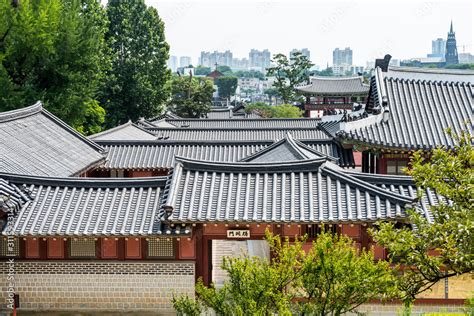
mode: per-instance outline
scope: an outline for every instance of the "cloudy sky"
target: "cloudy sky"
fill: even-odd
[[[337,47],[352,47],[354,64],[363,65],[368,61],[389,53],[395,58],[425,57],[431,50],[431,40],[439,37],[446,38],[451,19],[453,20],[459,51],[473,52],[473,1],[421,1],[417,0],[379,1],[294,1],[242,0],[238,1],[176,0],[146,0],[147,4],[156,7],[166,26],[165,32],[171,48],[171,55],[192,57],[192,62],[196,64],[200,51],[231,50],[236,58],[248,57],[248,53],[251,48],[270,50],[272,54],[280,52],[287,54],[293,48],[310,48],[312,61],[318,65],[324,66],[332,63],[332,50]]]

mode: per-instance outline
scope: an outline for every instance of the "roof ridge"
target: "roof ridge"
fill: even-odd
[[[70,126],[53,114],[45,109],[41,101],[37,101],[36,103],[30,106],[10,111],[4,112],[0,112],[0,122],[5,122],[26,117],[40,113],[41,113],[50,119],[55,123],[60,126],[65,130],[77,137],[90,146],[97,150],[98,152],[103,153],[104,149],[100,146],[83,135],[78,132]]]
[[[319,123],[318,126],[298,127],[235,127],[222,129],[214,127],[188,127],[184,128],[164,127],[144,127],[144,129],[149,130],[158,130],[156,131],[162,130],[183,131],[196,130],[221,131],[226,130],[224,131],[234,130],[255,131],[255,130],[259,131],[280,130],[319,130],[325,132],[319,128]]]
[[[152,136],[156,137],[156,135],[146,129],[149,128],[160,128],[158,127],[143,127],[136,124],[130,120],[125,123],[109,129],[103,131],[89,136],[88,138],[92,140],[93,140],[98,137],[110,134],[111,133],[118,131],[125,128],[129,126],[132,126]]]
[[[163,186],[167,178],[166,176],[137,178],[97,178],[75,177],[67,177],[63,178],[59,177],[51,177],[27,175],[0,173],[0,178],[13,183],[30,184],[41,185],[64,186],[87,187],[95,187],[99,188],[102,187],[106,188],[115,187],[119,188],[144,186],[148,187],[153,186]]]
[[[434,68],[412,67],[404,67],[390,66],[388,70],[388,72],[393,71],[417,73],[441,74],[448,74],[469,75],[474,75],[474,70],[466,69],[454,69],[438,68]]]
[[[86,137],[77,131],[69,125],[60,119],[50,112],[43,108],[41,112],[46,116],[62,127],[67,131],[77,137],[82,141],[84,142],[95,149],[100,153],[102,154],[104,153],[104,149],[99,145],[92,140]],[[100,159],[96,162],[98,162],[103,159]]]
[[[229,121],[233,122],[240,121],[321,121],[321,118],[300,117],[302,118],[237,118],[233,119],[229,118],[190,118],[170,119],[166,119],[166,121],[203,121],[218,122]]]
[[[302,149],[306,150],[312,153],[328,160],[334,161],[338,161],[338,159],[329,156],[311,148],[307,146],[303,143],[293,138],[293,137],[289,131],[285,137],[274,142],[269,146],[254,153],[238,161],[241,162],[250,162],[254,159],[262,155],[271,151],[285,143],[289,144],[292,150],[299,156],[300,160],[308,160],[315,159],[310,157],[305,153],[304,153]],[[291,161],[297,161],[296,159]]]
[[[287,134],[285,138],[284,139],[303,159],[308,159],[311,157],[309,157],[302,151],[300,146],[296,143],[291,134],[292,133],[287,132]]]
[[[215,172],[216,170],[233,172],[234,171],[241,173],[248,172],[259,172],[264,171],[268,172],[303,171],[311,171],[322,164],[327,161],[326,158],[318,158],[296,161],[264,162],[221,162],[193,159],[180,156],[175,156],[176,163],[181,163],[183,166],[192,168],[195,170],[211,171]]]
[[[329,167],[326,165],[321,168],[321,170],[329,173],[338,178],[341,178],[358,186],[362,187],[368,191],[375,192],[379,195],[381,195],[390,200],[398,200],[407,204],[415,202],[415,198],[411,198],[394,192],[390,192],[364,180],[358,178],[349,173],[344,172],[333,167]],[[341,168],[335,164],[337,168]]]
[[[25,107],[8,111],[4,112],[0,112],[0,122],[4,122],[21,118],[36,114],[43,111],[44,109],[43,105],[41,101],[37,101],[35,104]]]
[[[336,81],[345,80],[353,80],[357,79],[363,83],[363,77],[361,76],[340,76],[342,77],[336,76],[312,76],[310,77],[311,81],[313,79],[332,80]]]
[[[388,182],[392,184],[398,184],[402,183],[407,185],[410,184],[415,185],[413,178],[411,176],[401,175],[376,174],[365,173],[353,171],[346,171],[347,173],[352,175],[354,177],[377,183],[384,184]]]

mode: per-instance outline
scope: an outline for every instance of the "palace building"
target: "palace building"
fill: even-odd
[[[365,104],[368,95],[369,85],[363,82],[363,77],[358,76],[352,77],[312,77],[310,84],[297,87],[296,90],[300,93],[306,96],[306,102],[304,107],[307,117],[312,117],[321,118],[322,116],[334,114],[345,111],[347,112],[356,111],[360,104]]]
[[[40,103],[14,111],[0,113],[0,215],[3,231],[0,254],[3,260],[15,258],[15,292],[20,310],[135,311],[170,312],[172,295],[194,295],[194,282],[201,277],[206,284],[222,284],[225,276],[220,268],[222,256],[243,253],[269,258],[271,254],[263,239],[266,230],[290,238],[307,233],[310,242],[317,237],[323,226],[335,233],[349,235],[359,248],[373,249],[376,260],[386,260],[386,250],[374,243],[367,231],[377,220],[392,221],[400,225],[407,225],[407,209],[416,208],[432,222],[431,207],[446,200],[428,189],[418,201],[416,187],[411,178],[398,173],[414,149],[428,150],[440,145],[453,146],[442,130],[448,127],[459,133],[465,121],[472,120],[473,72],[394,69],[377,67],[366,96],[367,101],[359,113],[334,116],[323,121],[315,118],[287,119],[240,118],[186,119],[168,113],[156,118],[127,123],[85,138],[47,111]],[[472,287],[472,279],[460,278],[436,286],[434,291],[420,300],[419,311],[434,310],[441,305],[450,310],[459,310]],[[6,299],[8,265],[1,265],[2,298]],[[355,170],[354,154],[357,150],[363,153],[363,173]]]

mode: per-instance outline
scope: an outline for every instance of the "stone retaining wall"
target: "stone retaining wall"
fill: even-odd
[[[63,261],[35,262],[20,261],[15,263],[15,282],[16,292],[20,297],[20,309],[27,310],[130,310],[171,311],[172,307],[170,302],[173,295],[183,293],[193,297],[194,293],[195,271],[193,262],[79,262]],[[6,310],[7,288],[7,270],[8,266],[5,262],[1,262],[0,270],[1,294],[1,309]]]

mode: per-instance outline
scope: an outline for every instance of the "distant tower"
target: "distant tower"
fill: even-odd
[[[448,34],[446,45],[446,49],[445,60],[447,65],[454,64],[459,64],[459,62],[456,44],[455,34],[453,30],[453,25],[451,20],[451,25],[450,30]]]

